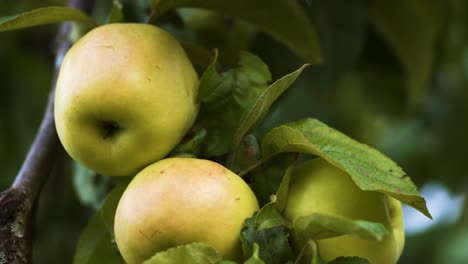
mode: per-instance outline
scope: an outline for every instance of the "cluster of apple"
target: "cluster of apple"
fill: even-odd
[[[257,198],[248,185],[243,179],[220,164],[209,160],[190,158],[165,158],[192,126],[198,114],[198,76],[180,44],[169,34],[154,26],[142,24],[111,24],[91,30],[71,48],[64,58],[57,82],[55,102],[55,117],[58,134],[63,146],[72,158],[98,173],[113,176],[136,175],[128,186],[121,198],[116,212],[114,228],[116,243],[123,257],[129,264],[140,263],[160,251],[179,245],[195,242],[201,242],[211,245],[221,253],[224,259],[242,261],[243,257],[239,234],[246,219],[259,209]],[[347,235],[318,241],[320,254],[327,261],[342,255],[367,257],[373,264],[395,264],[401,252],[404,241],[400,203],[379,193],[361,191],[347,174],[319,158],[305,163],[299,167],[293,175],[285,215],[290,220],[315,212],[320,212],[382,223],[392,233],[381,242],[367,241]],[[290,242],[297,248],[302,248],[301,241],[293,234]]]

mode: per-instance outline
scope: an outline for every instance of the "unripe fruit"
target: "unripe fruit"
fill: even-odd
[[[69,50],[64,58],[57,81],[55,100],[55,116],[57,131],[63,146],[72,158],[98,173],[114,176],[131,175],[147,165],[166,156],[182,138],[195,120],[198,110],[197,98],[199,81],[196,72],[179,43],[168,33],[154,26],[143,24],[109,24],[92,30],[83,37]]]
[[[242,256],[240,237],[240,232],[245,219],[252,216],[258,208],[258,203],[254,194],[246,183],[239,176],[217,163],[207,160],[188,158],[171,158],[161,160],[143,169],[131,182],[120,199],[116,213],[114,226],[116,243],[126,262],[130,264],[139,263],[151,257],[157,252],[176,246],[196,242],[201,242],[212,246],[220,252],[224,259],[239,260]]]
[[[315,159],[302,164],[293,174],[285,213],[286,217],[292,221],[298,217],[316,213],[321,213],[335,215],[357,220],[364,220],[382,223],[390,233],[380,242],[362,239],[349,235],[345,235],[327,239],[317,240],[321,257],[327,262],[339,256],[357,256],[369,259],[371,264],[395,264],[402,253],[404,242],[404,233],[401,203],[395,199],[378,192],[363,191],[352,181],[351,176],[322,159]],[[293,242],[297,248],[302,248],[302,244],[297,239]]]

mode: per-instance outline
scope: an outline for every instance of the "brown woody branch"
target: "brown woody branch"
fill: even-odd
[[[0,194],[0,263],[9,263],[16,264],[31,263],[32,242],[31,229],[33,223],[34,207],[41,189],[48,177],[54,164],[61,152],[61,145],[56,132],[55,125],[53,107],[54,103],[55,85],[50,92],[46,110],[38,132],[23,164],[14,182],[11,187]],[[54,83],[56,79],[62,58],[71,45],[68,35],[71,27],[70,23],[63,23],[57,35],[57,44]],[[80,9],[88,13],[90,13],[95,0],[70,0],[68,6]]]

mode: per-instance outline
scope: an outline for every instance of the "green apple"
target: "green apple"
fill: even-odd
[[[147,165],[166,156],[182,138],[193,123],[198,113],[197,95],[199,82],[197,74],[181,46],[170,34],[154,26],[143,24],[110,24],[93,29],[71,47],[64,58],[57,81],[55,100],[55,118],[58,135],[64,147],[71,157],[91,169],[102,174],[114,176],[131,175]]]
[[[120,199],[116,212],[114,224],[115,238],[118,247],[125,261],[130,264],[139,263],[151,257],[157,252],[176,246],[196,242],[204,243],[212,246],[222,254],[223,259],[240,260],[242,255],[240,232],[246,218],[251,217],[258,208],[258,201],[249,186],[238,176],[220,164],[208,160],[189,158],[167,158],[159,161],[143,169],[131,182]]]
[[[351,219],[372,221],[383,224],[389,232],[381,242],[362,239],[349,235],[344,235],[332,238],[317,240],[321,257],[327,262],[341,256],[356,256],[367,258],[371,264],[395,264],[402,253],[404,242],[404,234],[401,202],[381,193],[361,190],[353,181],[348,174],[322,159],[316,159],[306,162],[299,166],[293,173],[285,212],[285,216],[292,221],[296,218],[314,213],[321,213],[346,217]],[[293,237],[293,243],[299,249],[304,245]]]

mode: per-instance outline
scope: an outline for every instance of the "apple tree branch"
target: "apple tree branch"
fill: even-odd
[[[40,127],[32,145],[11,187],[0,194],[0,263],[9,263],[16,264],[31,263],[32,242],[31,229],[33,223],[34,207],[42,187],[47,179],[57,158],[63,153],[61,145],[55,127],[54,114],[53,110],[55,89],[55,83],[62,59],[71,44],[68,36],[71,28],[71,24],[67,22],[62,24],[56,37],[57,43],[53,87],[50,92],[46,109]],[[89,14],[94,4],[94,0],[70,0],[68,6],[80,9]]]

